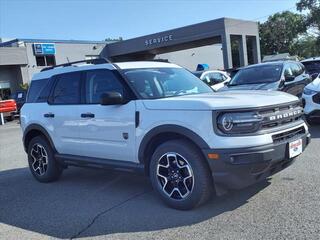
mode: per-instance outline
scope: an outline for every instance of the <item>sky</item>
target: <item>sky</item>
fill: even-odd
[[[122,37],[126,39],[167,30],[214,19],[222,17],[226,17],[258,21],[265,21],[270,14],[286,10],[295,11],[295,5],[298,0],[170,0],[62,0],[0,0],[0,37],[5,38],[35,38],[48,39],[103,40],[107,38],[115,38]]]

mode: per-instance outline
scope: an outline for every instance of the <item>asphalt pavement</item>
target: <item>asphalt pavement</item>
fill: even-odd
[[[26,155],[23,150],[21,139],[22,134],[18,122],[12,122],[0,127],[0,239],[50,239],[59,238],[68,239],[72,238],[93,239],[217,239],[320,239],[320,125],[311,127],[312,141],[308,148],[297,160],[293,165],[263,182],[239,191],[232,191],[222,197],[213,198],[209,203],[194,210],[188,211],[180,211],[168,208],[157,197],[153,191],[147,177],[131,174],[112,171],[87,169],[72,167],[65,170],[60,180],[56,182],[47,184],[39,183],[33,178],[27,167]]]

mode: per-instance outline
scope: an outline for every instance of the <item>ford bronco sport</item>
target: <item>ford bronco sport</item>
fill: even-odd
[[[156,62],[137,62],[105,63],[97,60],[83,63],[69,63],[44,70],[33,77],[26,102],[21,111],[21,124],[23,132],[23,142],[32,174],[39,182],[50,182],[58,179],[64,169],[68,166],[99,167],[119,170],[143,172],[150,177],[153,187],[158,194],[169,206],[180,209],[190,209],[204,203],[214,193],[220,195],[228,189],[240,189],[261,180],[289,166],[299,154],[301,154],[310,141],[310,135],[307,126],[302,118],[303,110],[297,97],[283,92],[251,91],[232,91],[217,93],[191,73],[175,64]]]

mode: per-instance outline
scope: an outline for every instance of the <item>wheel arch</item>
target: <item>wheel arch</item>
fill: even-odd
[[[138,159],[141,164],[144,164],[145,172],[148,176],[149,163],[152,155],[157,146],[162,143],[169,140],[176,139],[183,139],[188,141],[198,148],[202,155],[203,153],[200,149],[208,149],[209,147],[207,143],[197,134],[191,130],[187,128],[178,125],[169,124],[165,125],[158,126],[150,130],[143,138],[139,147],[138,154]]]
[[[30,124],[25,130],[23,136],[23,144],[25,152],[27,152],[28,146],[31,140],[35,137],[41,135],[45,137],[48,141],[55,153],[56,151],[53,142],[49,134],[46,129],[38,124]]]

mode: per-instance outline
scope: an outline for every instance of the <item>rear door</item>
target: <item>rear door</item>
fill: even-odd
[[[98,69],[84,72],[85,85],[85,93],[86,99],[81,112],[77,114],[81,117],[80,125],[78,126],[79,142],[80,148],[77,150],[79,155],[104,159],[130,161],[135,161],[135,108],[136,110],[135,101],[129,101],[128,103],[121,105],[100,105],[100,98],[102,93],[109,92],[120,92],[125,98],[127,95],[127,91],[123,83],[116,73],[113,71],[105,69]]]
[[[83,110],[81,92],[82,91],[81,87],[82,83],[81,76],[81,72],[72,72],[70,73],[60,74],[55,77],[55,82],[49,100],[49,104],[43,115],[46,126],[52,133],[52,137],[57,151],[62,154],[66,154],[77,155],[81,145],[79,141],[79,132],[78,134],[81,119],[80,115]]]

